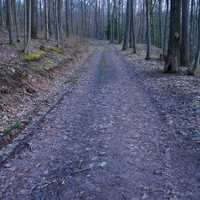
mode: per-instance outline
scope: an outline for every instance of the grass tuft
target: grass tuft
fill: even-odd
[[[10,127],[5,129],[4,131],[4,135],[9,135],[13,132],[12,131],[16,130],[20,130],[22,127],[22,123],[18,120],[17,120],[14,125],[10,126]]]

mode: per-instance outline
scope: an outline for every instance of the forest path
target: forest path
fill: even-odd
[[[7,163],[0,171],[0,199],[11,200],[68,200],[84,199],[87,200],[141,200],[139,199],[158,200],[168,199],[193,200],[198,199],[200,197],[188,190],[185,182],[181,183],[186,188],[183,192],[179,187],[179,181],[174,173],[174,169],[171,165],[170,147],[166,143],[166,137],[170,131],[169,129],[161,119],[157,110],[134,76],[134,72],[123,60],[116,50],[109,46],[101,47],[97,54],[92,56],[84,67],[85,71],[80,75],[75,76],[73,82],[76,86],[71,95],[65,96],[61,102],[49,113],[44,121],[35,132],[31,142],[32,151],[27,150],[21,153]]]

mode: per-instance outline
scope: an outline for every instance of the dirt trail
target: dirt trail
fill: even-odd
[[[38,129],[34,129],[35,133],[30,143],[31,151],[26,149],[2,167],[0,173],[0,199],[11,200],[57,200],[75,199],[96,200],[141,200],[145,199],[152,200],[200,200],[200,186],[199,177],[196,177],[196,162],[188,162],[192,158],[183,157],[175,162],[174,155],[180,155],[180,152],[174,152],[174,141],[169,141],[173,132],[165,123],[151,99],[141,86],[134,74],[133,70],[123,61],[115,49],[104,45],[86,64],[82,73],[75,83],[75,87],[72,93],[64,97],[62,101],[49,113]],[[184,169],[183,164],[188,165]],[[180,174],[178,169],[182,170]]]

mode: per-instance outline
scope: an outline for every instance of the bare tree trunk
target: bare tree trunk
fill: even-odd
[[[73,14],[74,7],[73,4],[73,0],[71,0],[70,5],[70,17],[71,29],[72,35],[74,32],[74,28],[73,23],[74,25],[73,21],[73,17],[74,19]]]
[[[26,32],[27,38],[24,51],[25,53],[29,53],[30,49],[31,35],[31,0],[26,0],[26,1],[25,5],[26,4],[25,8],[26,12],[25,10],[26,13],[25,13],[27,17],[26,26]]]
[[[98,38],[98,0],[95,0],[95,15],[94,13],[95,17],[94,15],[95,20],[94,18],[95,22],[95,38]]]
[[[166,10],[165,17],[164,34],[163,41],[164,39],[163,44],[163,55],[164,57],[167,53],[167,48],[168,44],[167,46],[168,34],[168,26],[169,22],[168,24],[169,19],[168,21],[169,15],[169,0],[166,0]]]
[[[38,0],[31,0],[31,38],[33,39],[37,39],[38,36],[37,35],[38,30],[37,29],[38,25],[37,21],[38,23],[38,6],[37,8],[38,4]]]
[[[14,43],[13,28],[13,22],[12,15],[11,0],[6,0],[6,4],[7,18],[7,25],[9,36],[9,42],[12,46]]]
[[[62,11],[63,1],[61,0],[56,0],[58,1],[57,4],[57,9],[58,21],[59,35],[60,35],[59,38],[60,36],[61,45],[63,45],[63,31],[62,16]]]
[[[122,50],[126,50],[128,47],[129,32],[130,28],[130,22],[129,24],[130,20],[130,8],[129,10],[130,6],[130,0],[127,0],[126,15],[125,29],[124,34],[124,38]]]
[[[4,25],[3,16],[3,4],[2,0],[0,0],[0,25],[3,26]]]
[[[24,52],[25,52],[27,41],[27,1],[25,0],[24,3]]]
[[[199,12],[198,17],[198,45],[195,57],[195,60],[192,68],[189,72],[189,74],[193,74],[192,75],[196,72],[194,71],[198,71],[199,69],[200,52],[200,0],[198,1],[199,3],[198,8]]]
[[[181,0],[175,0],[177,1],[171,0],[170,22],[170,33],[169,38],[168,53],[167,58],[165,62],[164,72],[171,72],[173,73],[178,72],[178,68],[180,61],[180,47],[181,21]]]
[[[19,25],[18,24],[18,17],[16,4],[16,0],[13,0],[12,3],[13,8],[14,20],[15,27],[16,33],[17,42],[20,42]]]
[[[49,20],[48,22],[49,19],[48,15],[49,17],[48,11],[49,13],[49,8],[48,1],[46,0],[44,0],[44,4],[45,16],[45,39],[48,40],[49,40]]]
[[[193,20],[194,22],[194,14],[195,0],[191,0],[191,6],[190,21],[190,62],[192,62],[193,58],[193,37],[194,25]]]
[[[65,13],[66,27],[66,37],[69,37],[69,0],[65,0]]]
[[[149,0],[146,0],[146,45],[147,43],[146,58],[144,58],[148,60],[152,57],[150,57],[151,41],[151,32],[150,17],[150,4]]]
[[[132,28],[132,33],[131,31],[132,39],[132,46],[131,44],[133,51],[133,53],[136,53],[136,45],[135,30],[135,26],[134,15],[133,11],[135,11],[134,8],[134,6],[135,0],[134,1],[133,3],[133,0],[131,0],[130,5],[130,15],[131,21],[130,25]]]
[[[51,37],[53,33],[52,22],[53,20],[52,19],[54,16],[53,7],[52,9],[53,1],[52,0],[48,0],[48,22],[49,26],[48,24],[49,32],[49,37]]]
[[[107,39],[110,40],[111,36],[111,26],[110,11],[111,7],[110,4],[110,0],[107,0]]]
[[[159,47],[162,48],[163,48],[163,39],[162,24],[162,0],[159,0],[159,13],[158,11],[159,15],[158,17],[159,19]]]
[[[54,11],[55,9],[55,19],[56,31],[56,35],[57,47],[60,47],[60,33],[59,24],[58,9],[59,8],[58,4],[58,0],[55,0]]]
[[[39,0],[39,10],[40,14],[39,18],[40,26],[40,31],[43,31],[43,15],[42,4],[42,0]]]
[[[182,0],[182,35],[181,52],[181,65],[183,66],[187,66],[188,68],[189,64],[189,0]]]

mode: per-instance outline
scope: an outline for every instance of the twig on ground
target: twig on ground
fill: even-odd
[[[91,167],[87,167],[89,168],[79,169],[81,170],[76,170],[71,173],[73,175],[77,175],[75,174],[81,173],[86,171],[91,170]]]

